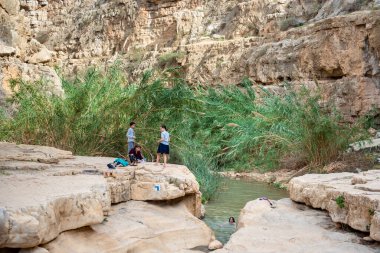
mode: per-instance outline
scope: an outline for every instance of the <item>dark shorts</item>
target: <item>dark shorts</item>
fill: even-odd
[[[130,161],[133,162],[137,161],[137,159],[135,155],[133,154],[129,154]]]
[[[160,143],[157,151],[158,154],[169,154],[169,145],[167,145]]]

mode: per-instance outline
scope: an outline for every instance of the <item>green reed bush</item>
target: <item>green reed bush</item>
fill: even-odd
[[[244,170],[255,167],[261,170],[267,170],[278,168],[281,160],[290,156],[296,156],[304,160],[301,164],[310,164],[317,167],[325,164],[337,158],[347,147],[349,143],[361,137],[363,130],[342,123],[341,117],[336,111],[328,112],[319,105],[319,95],[312,95],[307,89],[297,92],[291,90],[282,96],[270,94],[264,90],[259,91],[264,94],[259,99],[255,97],[256,92],[248,85],[243,89],[236,87],[229,87],[217,90],[211,89],[206,97],[208,104],[204,121],[210,131],[208,136],[204,137],[210,139],[217,147],[213,155],[219,159],[218,161],[221,166],[234,168],[238,170]]]

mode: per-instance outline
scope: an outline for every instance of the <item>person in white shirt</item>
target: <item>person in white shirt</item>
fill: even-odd
[[[163,155],[164,163],[164,168],[165,168],[167,163],[169,152],[169,146],[170,136],[168,132],[167,133],[167,128],[165,125],[161,125],[160,129],[161,133],[161,137],[158,141],[159,144],[157,152],[157,163],[159,163],[160,162],[161,154]]]
[[[136,123],[134,122],[130,122],[130,127],[127,132],[128,151],[128,155],[131,149],[132,150],[134,148],[135,144],[135,136],[134,129],[136,125]]]

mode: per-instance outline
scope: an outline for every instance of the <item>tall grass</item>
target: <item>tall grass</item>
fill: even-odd
[[[125,77],[118,67],[114,66],[104,73],[91,69],[84,75],[72,80],[62,79],[65,96],[60,98],[44,90],[44,82],[30,84],[19,80],[14,82],[15,93],[10,103],[18,109],[11,118],[0,112],[0,139],[25,143],[49,145],[69,150],[82,155],[108,155],[115,156],[125,151],[125,134],[131,120],[137,122],[137,140],[142,146],[147,157],[154,156],[159,135],[159,125],[164,123],[170,128],[172,150],[171,161],[185,164],[193,171],[199,182],[205,199],[209,199],[217,189],[219,180],[214,171],[222,169],[249,170],[254,168],[264,171],[278,168],[284,165],[284,161],[297,160],[297,166],[311,165],[319,166],[336,159],[351,141],[357,140],[360,130],[341,123],[339,113],[326,111],[318,105],[319,96],[311,95],[306,89],[301,92],[290,91],[282,96],[274,95],[259,87],[255,87],[246,79],[242,81],[242,87],[232,86],[209,88],[189,86],[180,76],[177,69],[173,68],[160,73],[151,71],[144,73],[138,83],[127,85]]]
[[[361,130],[343,123],[339,113],[325,111],[318,103],[319,99],[318,95],[313,95],[304,88],[300,93],[290,90],[283,96],[274,95],[263,90],[259,91],[264,94],[259,99],[255,97],[256,92],[249,85],[243,90],[237,87],[230,87],[216,91],[211,89],[207,98],[209,108],[206,113],[204,124],[211,126],[205,138],[212,140],[217,147],[214,151],[214,155],[219,158],[220,166],[229,167],[239,170],[245,170],[255,167],[263,171],[278,168],[283,161],[296,160],[300,167],[309,164],[315,166],[325,165],[338,157],[351,141],[361,137]]]

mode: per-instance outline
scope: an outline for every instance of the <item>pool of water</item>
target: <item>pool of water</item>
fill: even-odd
[[[228,224],[228,218],[233,216],[237,223],[240,211],[245,205],[249,201],[265,196],[271,199],[276,200],[283,198],[288,197],[287,191],[278,189],[265,183],[253,181],[228,179],[224,178],[222,182],[222,186],[218,195],[212,200],[205,205],[206,213],[204,220],[209,227],[212,228],[215,233],[216,239],[220,241],[224,244],[229,240],[230,236],[235,230],[235,226]]]

